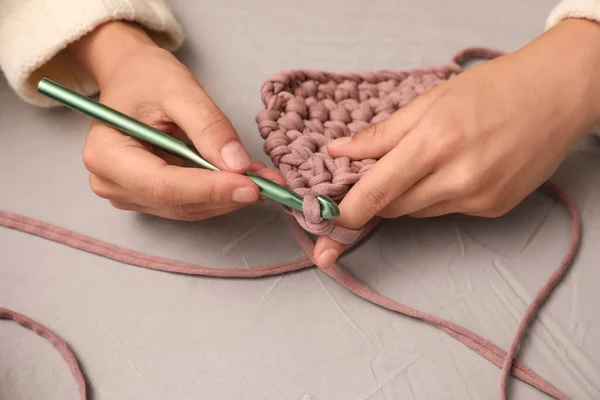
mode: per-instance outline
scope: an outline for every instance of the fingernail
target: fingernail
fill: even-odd
[[[245,168],[250,165],[251,161],[249,157],[243,148],[241,144],[237,141],[232,141],[225,145],[221,150],[221,154],[224,161],[227,166],[231,169],[241,169]]]
[[[239,187],[234,190],[232,194],[232,201],[239,203],[249,203],[257,201],[259,196],[257,192],[253,188],[249,187]]]
[[[336,139],[328,143],[328,147],[337,147],[345,144],[351,141],[351,137],[346,136],[348,137],[344,137]]]
[[[339,253],[337,250],[333,249],[328,249],[324,251],[318,256],[317,263],[320,268],[325,269],[329,268],[337,259],[339,257]]]

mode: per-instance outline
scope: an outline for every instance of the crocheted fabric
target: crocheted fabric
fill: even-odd
[[[351,160],[347,157],[334,158],[327,153],[326,145],[329,141],[342,137],[351,136],[385,119],[419,95],[463,71],[460,64],[469,59],[498,57],[502,52],[483,48],[469,48],[458,53],[449,64],[405,71],[382,71],[359,73],[335,73],[323,71],[304,70],[281,72],[264,83],[261,90],[261,98],[265,107],[256,118],[260,134],[265,140],[263,149],[282,174],[288,187],[305,198],[304,212],[288,209],[302,227],[313,234],[326,235],[342,243],[352,243],[361,232],[336,227],[333,221],[321,219],[316,194],[326,195],[336,200],[342,198],[354,183],[376,163],[375,159]]]

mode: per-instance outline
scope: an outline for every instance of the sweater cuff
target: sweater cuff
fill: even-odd
[[[581,18],[588,19],[593,21],[600,22],[600,0],[564,0],[556,6],[546,20],[546,30],[550,29],[564,19],[569,18]]]
[[[170,51],[176,50],[183,43],[183,31],[163,0],[31,0],[24,1],[3,18],[0,28],[0,65],[10,85],[22,99],[31,104],[46,107],[53,106],[57,103],[37,93],[37,83],[43,76],[58,82],[89,97],[98,92],[97,84],[76,62],[66,49],[68,45],[90,32],[103,23],[115,20],[124,20],[137,23],[145,29],[157,45]]]
[[[577,18],[586,19],[600,23],[600,0],[564,0],[554,8],[546,21],[545,29],[548,30],[555,26],[561,21],[568,18]],[[591,133],[594,133],[600,136],[600,124],[591,129]]]

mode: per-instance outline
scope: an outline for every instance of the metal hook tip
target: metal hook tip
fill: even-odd
[[[324,219],[335,219],[340,216],[340,212],[337,204],[330,198],[322,195],[318,195],[317,198],[320,204],[321,216]]]

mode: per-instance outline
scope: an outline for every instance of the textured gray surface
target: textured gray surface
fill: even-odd
[[[375,307],[354,296],[316,270],[252,281],[199,278],[154,272],[120,264],[10,230],[0,229],[0,304],[23,313],[49,326],[72,346],[83,366],[95,400],[134,399],[426,399],[497,399],[500,371],[457,342],[429,326]],[[445,62],[460,48],[474,44],[513,50],[539,34],[554,1],[370,1],[311,1],[296,2],[179,0],[172,4],[189,37],[179,55],[236,125],[255,158],[266,161],[254,122],[262,80],[284,68],[315,68],[344,71],[415,67]],[[343,259],[343,263],[371,286],[398,301],[455,321],[506,348],[528,301],[556,266],[570,238],[567,213],[542,194],[535,194],[509,215],[494,221],[452,216],[423,222],[405,219],[385,223],[368,241]],[[141,251],[217,267],[245,267],[294,259],[300,252],[277,205],[267,204],[203,223],[179,223],[117,211],[91,193],[80,157],[89,121],[71,112],[39,110],[24,104],[0,82],[0,208],[28,215]],[[600,318],[597,311],[599,278],[600,194],[596,179],[600,171],[600,143],[588,137],[569,157],[554,178],[577,202],[584,221],[584,243],[575,267],[544,310],[521,353],[523,361],[575,399],[600,399]],[[76,388],[64,364],[48,343],[15,324],[0,321],[0,399],[77,399]],[[513,398],[537,400],[547,397],[519,382],[512,385]]]

